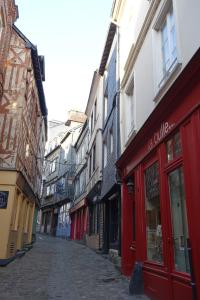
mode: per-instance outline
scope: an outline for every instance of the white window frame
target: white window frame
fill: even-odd
[[[49,196],[50,194],[50,186],[51,185],[47,186],[46,191],[46,195]]]
[[[133,73],[130,77],[130,78],[125,89],[125,109],[124,113],[125,113],[124,117],[125,121],[125,141],[127,142],[129,138],[136,129],[136,109],[135,98],[134,79],[134,75]]]
[[[164,76],[165,77],[176,62],[177,60],[177,43],[176,32],[174,14],[173,7],[171,6],[160,29],[161,35],[162,55],[163,77]],[[165,61],[166,56],[164,44],[166,44],[166,45],[168,49],[168,59],[169,60]],[[173,38],[171,33],[172,32],[173,29]],[[165,31],[166,35],[164,37],[164,33]],[[175,51],[175,55],[174,57],[174,53]]]
[[[56,158],[58,157],[54,158],[52,162],[50,164],[50,174],[55,172],[57,168],[57,162],[58,158]]]
[[[110,130],[110,153],[113,153],[114,149],[114,143],[113,132],[114,131]]]
[[[179,51],[177,35],[177,30],[175,14],[174,10],[173,1],[171,0],[165,0],[163,6],[161,7],[153,26],[153,38],[154,60],[154,72],[155,84],[154,88],[156,97],[155,97],[154,101],[156,101],[160,91],[166,84],[171,77],[179,68],[181,66],[179,56]],[[163,58],[163,51],[162,36],[163,26],[167,23],[167,35],[169,39],[170,16],[172,11],[173,13],[173,22],[175,33],[175,42],[176,56],[173,60],[171,50],[172,52],[172,43],[171,38],[169,43],[170,45],[169,52],[170,60],[169,65],[166,70],[164,69]]]
[[[108,155],[107,150],[107,145],[106,141],[104,141],[103,146],[103,163],[104,169],[106,167],[107,163],[107,159]]]
[[[104,123],[106,121],[108,114],[108,96],[106,93],[104,96]]]

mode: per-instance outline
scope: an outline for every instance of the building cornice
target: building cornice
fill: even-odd
[[[109,26],[109,28],[105,44],[101,60],[99,68],[99,73],[102,77],[103,76],[106,66],[110,52],[112,45],[116,30],[116,24],[111,22]]]
[[[100,77],[100,73],[99,75],[98,70],[96,70],[93,75],[92,81],[89,94],[88,100],[86,108],[85,113],[87,117],[90,117],[91,109],[94,101],[95,101],[94,97],[97,90],[98,85],[99,83]]]
[[[57,150],[62,146],[60,144],[58,145],[45,155],[45,159],[46,159],[50,156],[55,152],[57,151],[55,150]]]
[[[124,70],[125,71],[121,84],[121,88],[124,88],[132,71],[133,67],[138,55],[141,48],[146,37],[148,31],[151,25],[153,19],[156,13],[158,7],[161,1],[162,0],[155,0],[151,2],[151,3],[145,19],[142,27],[139,34],[136,42],[131,48],[125,65]]]

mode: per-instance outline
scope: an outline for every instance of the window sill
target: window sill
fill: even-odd
[[[159,101],[163,95],[169,88],[175,79],[177,74],[178,74],[181,69],[182,65],[182,63],[181,63],[176,60],[171,66],[168,71],[159,83],[157,89],[158,89],[153,101],[156,103],[159,102]]]

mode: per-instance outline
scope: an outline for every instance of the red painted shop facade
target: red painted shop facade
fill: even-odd
[[[143,262],[144,291],[151,299],[162,300],[187,300],[200,299],[200,174],[200,51],[198,51],[148,119],[135,138],[128,147],[117,163],[122,175],[122,273],[130,277],[135,262]],[[131,179],[134,188],[128,192],[128,183]]]
[[[71,227],[71,232],[70,236],[72,240],[83,240],[86,234],[87,230],[87,202],[85,198],[84,198],[73,207],[70,209]]]

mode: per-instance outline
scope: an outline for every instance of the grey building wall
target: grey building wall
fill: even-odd
[[[117,48],[115,45],[107,70],[108,74],[107,75],[107,79],[105,83],[105,91],[107,88],[108,106],[108,111],[107,118],[103,125],[103,142],[107,144],[107,164],[103,170],[103,177],[101,194],[101,198],[104,198],[107,193],[112,189],[116,182],[115,176],[116,172],[115,164],[117,157],[117,146],[118,148],[117,141],[117,122],[118,120],[117,115],[116,102],[117,90],[116,67],[116,60]],[[110,132],[112,132],[113,138],[113,151],[111,154],[110,136]]]

